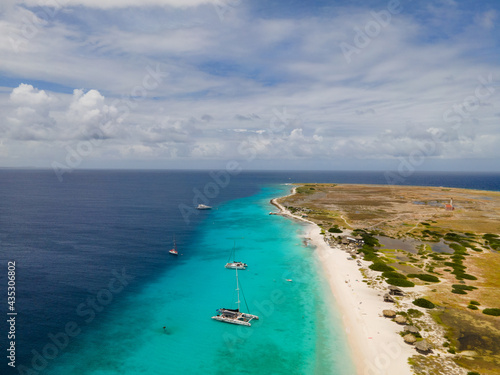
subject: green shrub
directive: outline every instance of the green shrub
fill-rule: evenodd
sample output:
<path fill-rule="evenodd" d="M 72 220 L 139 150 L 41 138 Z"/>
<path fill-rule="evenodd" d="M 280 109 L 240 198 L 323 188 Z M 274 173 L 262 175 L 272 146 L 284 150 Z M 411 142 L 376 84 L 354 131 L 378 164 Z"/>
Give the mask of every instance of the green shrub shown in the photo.
<path fill-rule="evenodd" d="M 397 272 L 390 271 L 386 271 L 382 273 L 382 276 L 386 278 L 395 278 L 406 279 L 408 278 L 404 275 Z"/>
<path fill-rule="evenodd" d="M 344 232 L 342 230 L 337 227 L 339 226 L 337 226 L 330 228 L 328 231 L 328 232 L 333 233 L 340 233 Z"/>
<path fill-rule="evenodd" d="M 472 310 L 478 310 L 479 308 L 475 305 L 469 305 L 466 307 Z"/>
<path fill-rule="evenodd" d="M 477 287 L 467 285 L 463 284 L 454 284 L 453 283 L 452 288 L 460 290 L 466 290 L 471 291 L 477 289 Z"/>
<path fill-rule="evenodd" d="M 424 315 L 420 310 L 410 308 L 407 312 L 409 316 L 414 318 L 418 318 Z"/>
<path fill-rule="evenodd" d="M 422 298 L 415 299 L 412 303 L 417 306 L 429 309 L 433 309 L 435 306 L 432 302 L 426 299 Z"/>
<path fill-rule="evenodd" d="M 468 293 L 464 290 L 462 290 L 452 289 L 452 293 L 457 294 L 466 294 Z"/>
<path fill-rule="evenodd" d="M 469 375 L 482 375 L 479 373 L 474 371 L 470 371 L 466 374 Z"/>
<path fill-rule="evenodd" d="M 461 264 L 453 262 L 445 262 L 444 265 L 447 266 L 452 267 L 454 269 L 459 269 L 464 270 L 467 268 Z"/>
<path fill-rule="evenodd" d="M 478 301 L 472 300 L 470 302 L 471 305 L 475 305 L 479 306 L 480 304 Z"/>
<path fill-rule="evenodd" d="M 464 273 L 465 274 L 463 274 L 460 276 L 464 279 L 471 280 L 477 280 L 477 277 L 474 276 L 469 274 Z"/>
<path fill-rule="evenodd" d="M 380 262 L 374 262 L 373 264 L 369 266 L 369 268 L 375 271 L 382 272 L 390 271 L 394 271 L 396 270 L 392 267 L 391 267 L 384 263 Z"/>
<path fill-rule="evenodd" d="M 498 308 L 487 308 L 483 310 L 483 314 L 494 316 L 500 316 L 500 309 Z"/>
<path fill-rule="evenodd" d="M 376 261 L 378 259 L 378 255 L 374 253 L 365 253 L 364 257 L 362 258 L 366 261 Z"/>
<path fill-rule="evenodd" d="M 408 274 L 407 276 L 410 278 L 417 278 L 423 281 L 432 282 L 437 282 L 441 281 L 435 276 L 427 274 Z"/>
<path fill-rule="evenodd" d="M 386 280 L 387 283 L 391 285 L 403 287 L 414 287 L 415 285 L 414 283 L 410 281 L 405 279 L 395 278 L 390 278 Z"/>
<path fill-rule="evenodd" d="M 460 254 L 466 253 L 466 248 L 463 246 L 457 243 L 452 243 L 448 245 L 451 249 L 456 250 L 454 251 Z"/>

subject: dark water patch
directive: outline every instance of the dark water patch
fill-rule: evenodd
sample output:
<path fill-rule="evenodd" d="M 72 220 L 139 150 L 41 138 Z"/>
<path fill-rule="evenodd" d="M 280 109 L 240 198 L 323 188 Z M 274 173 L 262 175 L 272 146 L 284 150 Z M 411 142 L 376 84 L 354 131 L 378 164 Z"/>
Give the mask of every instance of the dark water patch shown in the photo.
<path fill-rule="evenodd" d="M 418 254 L 417 246 L 421 244 L 419 241 L 412 239 L 407 238 L 405 239 L 396 239 L 388 237 L 382 236 L 375 236 L 378 240 L 385 248 L 390 249 L 404 250 L 413 254 Z"/>
<path fill-rule="evenodd" d="M 455 251 L 448 246 L 447 242 L 446 244 L 442 239 L 438 242 L 422 242 L 425 244 L 430 246 L 433 252 L 438 253 L 444 253 L 451 254 Z"/>
<path fill-rule="evenodd" d="M 454 252 L 442 239 L 438 242 L 433 242 L 421 241 L 411 238 L 406 238 L 398 239 L 382 236 L 375 236 L 379 241 L 385 248 L 390 249 L 394 249 L 406 251 L 413 254 L 418 254 L 418 246 L 424 244 L 430 246 L 433 252 L 440 253 L 446 253 L 450 254 Z"/>

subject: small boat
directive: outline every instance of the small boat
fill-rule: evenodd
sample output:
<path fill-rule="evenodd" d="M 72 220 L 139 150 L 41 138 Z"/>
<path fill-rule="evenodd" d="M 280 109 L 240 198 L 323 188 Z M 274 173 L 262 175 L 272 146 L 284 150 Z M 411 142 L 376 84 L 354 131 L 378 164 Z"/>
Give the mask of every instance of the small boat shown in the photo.
<path fill-rule="evenodd" d="M 178 255 L 177 245 L 176 244 L 175 237 L 174 235 L 173 243 L 174 247 L 170 250 L 169 251 L 170 254 L 174 255 Z"/>
<path fill-rule="evenodd" d="M 207 205 L 201 204 L 200 203 L 197 207 L 198 210 L 208 210 L 212 208 L 212 207 Z"/>
<path fill-rule="evenodd" d="M 225 265 L 225 268 L 230 269 L 236 269 L 245 270 L 248 266 L 246 263 L 233 261 L 234 262 L 230 262 Z"/>
<path fill-rule="evenodd" d="M 212 317 L 212 319 L 223 322 L 233 324 L 247 326 L 251 326 L 251 321 L 260 319 L 258 316 L 247 313 L 240 312 L 240 296 L 239 292 L 240 290 L 239 285 L 237 268 L 235 269 L 236 275 L 237 309 L 232 309 L 222 308 L 215 310 L 218 314 Z M 248 311 L 248 305 L 247 308 Z"/>
<path fill-rule="evenodd" d="M 228 259 L 228 263 L 226 263 L 225 268 L 230 269 L 236 269 L 245 270 L 248 266 L 246 263 L 239 261 L 234 260 L 235 256 L 235 243 Z M 233 261 L 230 261 L 231 258 L 233 258 Z"/>

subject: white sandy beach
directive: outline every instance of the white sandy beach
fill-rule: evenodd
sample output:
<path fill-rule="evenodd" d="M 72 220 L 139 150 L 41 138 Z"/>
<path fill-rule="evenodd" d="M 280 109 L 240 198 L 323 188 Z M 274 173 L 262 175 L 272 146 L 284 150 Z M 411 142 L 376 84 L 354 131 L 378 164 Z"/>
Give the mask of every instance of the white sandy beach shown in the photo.
<path fill-rule="evenodd" d="M 349 254 L 342 250 L 340 246 L 331 247 L 325 242 L 320 229 L 315 223 L 300 217 L 293 215 L 273 199 L 273 203 L 279 207 L 283 215 L 310 223 L 311 225 L 308 236 L 316 247 L 318 255 L 341 314 L 358 375 L 411 375 L 412 372 L 408 363 L 408 358 L 416 353 L 412 346 L 406 345 L 398 333 L 403 328 L 389 319 L 382 317 L 382 310 L 387 309 L 393 309 L 393 305 L 383 301 L 382 292 L 371 288 L 366 283 L 362 282 L 363 277 L 355 260 L 348 260 Z M 370 263 L 361 261 L 364 266 Z"/>

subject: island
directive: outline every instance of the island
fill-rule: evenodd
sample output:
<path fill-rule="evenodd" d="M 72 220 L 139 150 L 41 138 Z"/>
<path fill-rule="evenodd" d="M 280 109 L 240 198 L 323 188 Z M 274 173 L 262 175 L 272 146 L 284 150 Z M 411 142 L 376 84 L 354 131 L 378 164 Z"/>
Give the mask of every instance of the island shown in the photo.
<path fill-rule="evenodd" d="M 500 192 L 440 187 L 337 184 L 310 184 L 294 185 L 291 195 L 271 200 L 281 211 L 277 214 L 308 222 L 311 226 L 308 236 L 316 246 L 318 258 L 337 302 L 359 374 L 441 374 L 480 375 L 500 374 Z"/>

